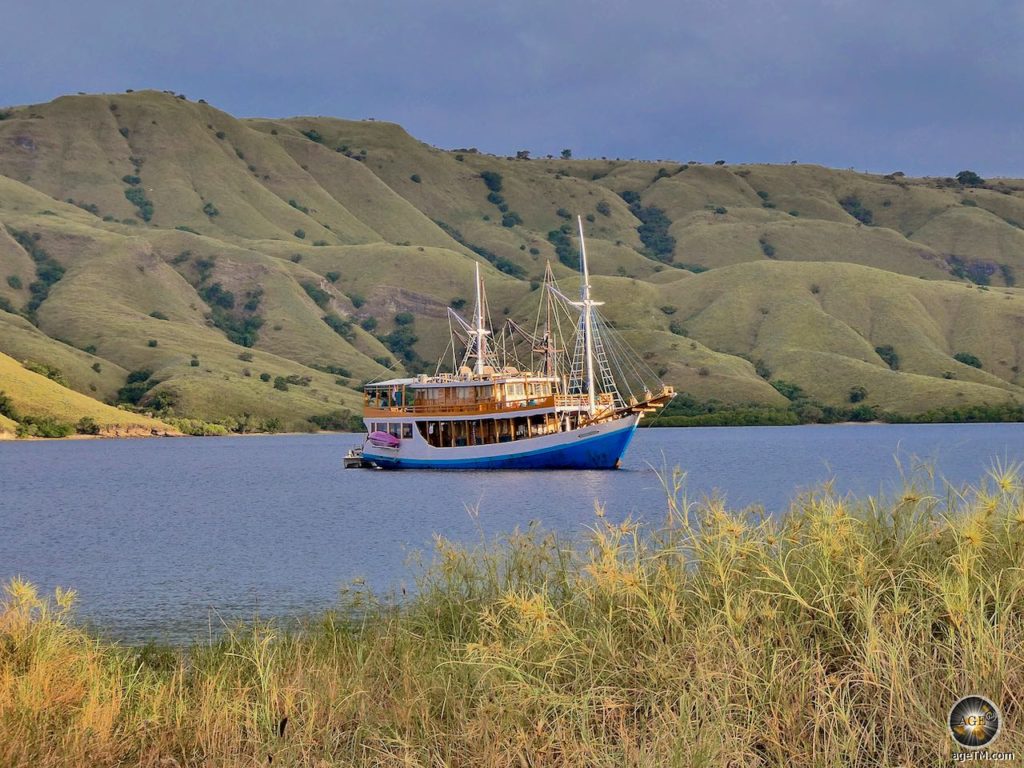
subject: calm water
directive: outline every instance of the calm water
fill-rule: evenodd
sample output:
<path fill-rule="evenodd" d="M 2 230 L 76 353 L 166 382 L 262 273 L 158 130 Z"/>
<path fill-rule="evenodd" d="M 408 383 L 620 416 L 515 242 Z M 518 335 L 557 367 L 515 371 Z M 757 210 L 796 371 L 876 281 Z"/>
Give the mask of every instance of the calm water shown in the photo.
<path fill-rule="evenodd" d="M 977 425 L 851 426 L 671 429 L 639 431 L 621 470 L 606 472 L 381 472 L 341 469 L 341 457 L 358 438 L 345 435 L 0 443 L 0 582 L 18 574 L 47 589 L 64 584 L 80 591 L 79 615 L 118 638 L 180 640 L 202 636 L 234 617 L 299 615 L 332 605 L 340 588 L 360 577 L 381 590 L 410 584 L 409 553 L 428 550 L 435 533 L 458 539 L 475 539 L 539 521 L 547 528 L 576 533 L 594 521 L 594 502 L 600 500 L 613 520 L 632 514 L 660 521 L 666 506 L 655 469 L 677 465 L 688 472 L 690 496 L 721 491 L 733 507 L 761 504 L 771 511 L 783 509 L 796 493 L 834 477 L 839 490 L 874 494 L 893 490 L 899 483 L 896 455 L 907 467 L 917 459 L 930 462 L 952 483 L 977 482 L 994 460 L 1024 460 L 1024 425 Z"/>

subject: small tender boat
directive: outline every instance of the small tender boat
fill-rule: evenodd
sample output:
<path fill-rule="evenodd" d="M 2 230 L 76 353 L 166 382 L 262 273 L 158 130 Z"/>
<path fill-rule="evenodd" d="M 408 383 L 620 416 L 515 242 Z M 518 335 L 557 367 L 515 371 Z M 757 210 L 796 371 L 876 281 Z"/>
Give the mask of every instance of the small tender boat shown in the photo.
<path fill-rule="evenodd" d="M 617 381 L 646 367 L 614 335 L 595 309 L 603 303 L 592 299 L 582 225 L 579 219 L 581 288 L 579 300 L 570 299 L 559 290 L 548 267 L 543 294 L 543 323 L 538 322 L 539 333 L 532 335 L 513 322 L 508 333 L 524 336 L 530 344 L 531 364 L 540 356 L 540 371 L 526 372 L 509 362 L 516 357 L 514 342 L 488 343 L 494 338 L 487 321 L 486 296 L 477 265 L 473 323 L 448 310 L 453 326 L 453 359 L 460 340 L 466 344 L 462 364 L 449 373 L 392 379 L 367 385 L 364 390 L 364 420 L 368 434 L 363 443 L 346 457 L 345 466 L 448 469 L 602 469 L 618 467 L 642 416 L 663 407 L 674 395 L 673 389 L 658 382 L 654 392 L 638 375 L 631 384 Z M 572 329 L 571 357 L 558 348 L 562 317 Z M 563 349 L 571 347 L 563 337 Z"/>

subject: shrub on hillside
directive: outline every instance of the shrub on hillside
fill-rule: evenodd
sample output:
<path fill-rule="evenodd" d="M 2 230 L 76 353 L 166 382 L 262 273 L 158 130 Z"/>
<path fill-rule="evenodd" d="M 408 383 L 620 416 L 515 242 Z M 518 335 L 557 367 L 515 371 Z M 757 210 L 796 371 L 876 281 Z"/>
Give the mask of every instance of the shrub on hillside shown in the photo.
<path fill-rule="evenodd" d="M 893 370 L 899 370 L 899 357 L 892 345 L 883 345 L 875 348 L 876 354 Z"/>
<path fill-rule="evenodd" d="M 502 189 L 503 181 L 501 174 L 494 171 L 486 170 L 480 173 L 480 178 L 482 179 L 489 190 L 494 193 L 500 193 Z"/>
<path fill-rule="evenodd" d="M 980 369 L 983 367 L 980 359 L 976 356 L 970 353 L 964 352 L 959 352 L 953 355 L 954 359 L 966 365 Z"/>
<path fill-rule="evenodd" d="M 59 368 L 51 365 L 30 360 L 23 361 L 23 367 L 32 372 L 43 376 L 65 387 L 71 387 L 67 378 Z"/>
<path fill-rule="evenodd" d="M 300 284 L 310 298 L 321 308 L 326 308 L 329 304 L 331 300 L 331 295 L 326 291 L 320 288 L 317 284 L 310 281 L 302 281 Z"/>
<path fill-rule="evenodd" d="M 866 225 L 872 225 L 873 221 L 873 212 L 865 207 L 856 195 L 849 195 L 839 200 L 841 207 L 850 215 L 857 220 Z"/>

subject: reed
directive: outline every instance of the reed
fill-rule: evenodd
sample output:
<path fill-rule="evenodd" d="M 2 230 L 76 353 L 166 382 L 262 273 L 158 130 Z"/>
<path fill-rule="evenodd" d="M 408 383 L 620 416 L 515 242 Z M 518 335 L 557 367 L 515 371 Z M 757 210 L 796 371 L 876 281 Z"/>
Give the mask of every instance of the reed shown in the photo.
<path fill-rule="evenodd" d="M 887 501 L 842 497 L 827 487 L 800 497 L 785 515 L 768 519 L 755 510 L 729 511 L 719 500 L 687 501 L 678 474 L 666 479 L 668 509 L 664 524 L 611 523 L 599 508 L 590 535 L 573 543 L 536 528 L 468 548 L 438 538 L 434 563 L 424 570 L 414 597 L 395 605 L 361 592 L 295 630 L 267 622 L 235 627 L 214 641 L 178 649 L 132 648 L 97 640 L 75 624 L 70 591 L 43 598 L 25 581 L 10 581 L 0 613 L 0 765 L 9 766 L 627 766 L 918 766 L 949 762 L 953 746 L 944 724 L 950 707 L 961 695 L 981 692 L 1002 707 L 1005 726 L 993 749 L 1024 754 L 1021 724 L 1024 634 L 1024 493 L 1016 468 L 996 468 L 974 488 L 935 492 L 931 483 L 909 481 L 901 494 Z"/>

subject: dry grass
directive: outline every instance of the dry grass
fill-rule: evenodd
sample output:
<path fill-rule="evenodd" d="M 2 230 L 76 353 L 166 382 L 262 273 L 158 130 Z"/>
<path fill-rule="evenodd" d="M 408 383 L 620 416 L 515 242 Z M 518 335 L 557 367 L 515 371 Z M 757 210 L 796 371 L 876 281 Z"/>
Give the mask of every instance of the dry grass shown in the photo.
<path fill-rule="evenodd" d="M 716 500 L 690 504 L 671 481 L 667 522 L 656 529 L 598 518 L 588 540 L 573 545 L 534 529 L 470 550 L 442 540 L 415 597 L 398 608 L 355 593 L 342 608 L 290 632 L 270 624 L 235 628 L 219 641 L 186 649 L 127 648 L 95 640 L 72 622 L 70 592 L 43 599 L 24 581 L 9 583 L 0 622 L 0 764 L 14 766 L 131 765 L 154 766 L 354 765 L 463 766 L 834 766 L 933 765 L 950 760 L 951 744 L 943 720 L 956 697 L 981 692 L 1002 706 L 1005 727 L 994 748 L 1024 752 L 1020 718 L 1024 538 L 1024 491 L 1016 471 L 999 469 L 977 489 L 937 494 L 911 482 L 893 502 L 841 498 L 827 488 L 799 499 L 784 517 L 762 521 L 755 512 L 729 512 Z"/>

